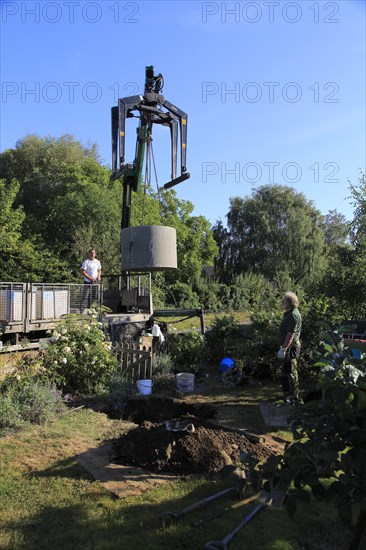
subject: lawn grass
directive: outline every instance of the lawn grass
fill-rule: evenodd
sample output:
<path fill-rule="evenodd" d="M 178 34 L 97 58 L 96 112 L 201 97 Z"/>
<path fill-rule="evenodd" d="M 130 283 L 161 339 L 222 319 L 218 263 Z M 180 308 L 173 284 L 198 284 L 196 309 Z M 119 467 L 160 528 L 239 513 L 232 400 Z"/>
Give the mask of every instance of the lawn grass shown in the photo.
<path fill-rule="evenodd" d="M 201 328 L 201 322 L 199 317 L 197 316 L 182 320 L 184 318 L 181 316 L 173 317 L 157 317 L 158 322 L 166 322 L 168 325 L 168 331 L 170 332 L 174 331 L 181 332 L 196 331 L 200 332 Z M 233 316 L 239 323 L 248 323 L 250 319 L 250 313 L 246 312 L 229 312 L 228 314 Z M 210 328 L 216 318 L 224 314 L 205 313 L 204 318 L 206 330 Z"/>
<path fill-rule="evenodd" d="M 76 458 L 77 454 L 119 435 L 131 427 L 128 423 L 108 419 L 104 414 L 82 409 L 58 419 L 45 427 L 33 426 L 16 434 L 10 434 L 0 439 L 0 548 L 7 550 L 79 550 L 97 549 L 103 550 L 190 549 L 202 549 L 207 541 L 222 538 L 237 524 L 253 505 L 229 513 L 197 529 L 190 524 L 210 511 L 235 502 L 229 498 L 194 513 L 165 529 L 162 528 L 160 514 L 168 510 L 176 511 L 219 490 L 232 481 L 200 477 L 183 479 L 138 496 L 119 499 L 107 491 L 78 465 Z M 347 533 L 339 528 L 334 511 L 329 506 L 316 504 L 301 507 L 293 522 L 282 509 L 267 509 L 262 511 L 238 534 L 230 545 L 230 549 L 296 550 L 317 548 L 325 550 L 346 548 Z M 235 394 L 229 394 L 231 399 L 252 402 L 254 392 L 241 394 L 238 389 Z"/>

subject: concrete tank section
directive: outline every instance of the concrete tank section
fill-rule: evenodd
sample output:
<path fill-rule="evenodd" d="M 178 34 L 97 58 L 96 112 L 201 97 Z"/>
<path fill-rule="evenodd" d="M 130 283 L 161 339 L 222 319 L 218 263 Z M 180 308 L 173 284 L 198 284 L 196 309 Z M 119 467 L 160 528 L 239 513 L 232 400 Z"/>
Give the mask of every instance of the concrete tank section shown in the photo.
<path fill-rule="evenodd" d="M 177 268 L 177 257 L 176 234 L 175 228 L 163 226 L 137 226 L 125 228 L 121 230 L 121 263 L 122 271 L 145 271 L 150 272 Z"/>

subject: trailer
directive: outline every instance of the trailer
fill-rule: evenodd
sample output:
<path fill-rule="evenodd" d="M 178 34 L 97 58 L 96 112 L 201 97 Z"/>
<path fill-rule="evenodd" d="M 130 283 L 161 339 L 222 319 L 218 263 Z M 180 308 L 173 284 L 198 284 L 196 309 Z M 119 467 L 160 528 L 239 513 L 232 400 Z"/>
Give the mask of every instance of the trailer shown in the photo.
<path fill-rule="evenodd" d="M 13 282 L 0 282 L 0 326 L 2 343 L 11 343 L 17 345 L 22 337 L 36 336 L 41 338 L 41 333 L 54 328 L 61 319 L 70 314 L 83 314 L 88 307 L 100 307 L 103 302 L 103 287 L 99 284 L 88 285 L 88 296 L 85 292 L 85 286 L 81 284 L 37 283 Z"/>

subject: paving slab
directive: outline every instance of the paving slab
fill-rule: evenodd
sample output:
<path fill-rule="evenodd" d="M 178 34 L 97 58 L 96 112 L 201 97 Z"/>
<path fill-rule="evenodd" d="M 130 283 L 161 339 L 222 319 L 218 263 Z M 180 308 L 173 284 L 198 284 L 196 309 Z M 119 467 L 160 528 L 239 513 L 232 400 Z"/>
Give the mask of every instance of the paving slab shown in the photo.
<path fill-rule="evenodd" d="M 106 489 L 118 497 L 123 498 L 129 496 L 137 496 L 168 482 L 172 482 L 181 479 L 181 476 L 170 474 L 157 474 L 148 472 L 140 468 L 122 465 L 111 462 L 111 456 L 113 456 L 113 449 L 112 442 L 106 442 L 98 447 L 91 448 L 82 453 L 77 456 L 78 463 L 85 469 Z"/>

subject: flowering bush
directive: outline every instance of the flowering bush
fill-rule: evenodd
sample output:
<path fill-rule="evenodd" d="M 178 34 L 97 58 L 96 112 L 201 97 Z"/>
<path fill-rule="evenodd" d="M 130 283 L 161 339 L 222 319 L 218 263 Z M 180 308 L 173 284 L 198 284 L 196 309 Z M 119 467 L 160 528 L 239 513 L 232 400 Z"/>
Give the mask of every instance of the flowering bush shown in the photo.
<path fill-rule="evenodd" d="M 10 391 L 20 391 L 24 385 L 35 381 L 46 384 L 49 383 L 49 377 L 43 363 L 43 354 L 40 353 L 36 356 L 23 356 L 16 364 L 15 369 L 2 380 L 0 386 L 0 392 L 4 394 Z"/>
<path fill-rule="evenodd" d="M 44 362 L 48 375 L 53 377 L 58 386 L 67 392 L 83 394 L 91 394 L 96 392 L 98 386 L 105 384 L 112 372 L 116 370 L 118 364 L 110 343 L 104 333 L 102 323 L 98 322 L 96 310 L 89 310 L 89 318 L 81 320 L 71 316 L 60 324 L 53 332 L 50 343 L 45 353 Z"/>

